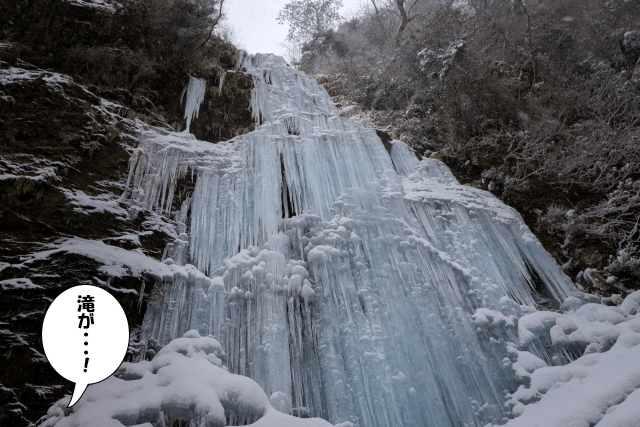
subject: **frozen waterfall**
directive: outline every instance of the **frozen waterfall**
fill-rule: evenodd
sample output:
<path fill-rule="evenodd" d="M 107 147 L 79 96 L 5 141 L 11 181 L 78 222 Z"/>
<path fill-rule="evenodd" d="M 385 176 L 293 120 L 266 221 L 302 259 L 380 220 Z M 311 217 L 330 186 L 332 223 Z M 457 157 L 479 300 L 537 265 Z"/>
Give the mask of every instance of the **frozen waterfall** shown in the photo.
<path fill-rule="evenodd" d="M 149 128 L 131 161 L 128 186 L 135 204 L 177 217 L 180 237 L 169 246 L 164 263 L 174 270 L 155 285 L 143 323 L 144 340 L 164 346 L 177 339 L 212 336 L 221 345 L 215 356 L 232 372 L 255 380 L 278 410 L 302 417 L 319 417 L 342 426 L 375 427 L 481 427 L 489 423 L 502 424 L 511 416 L 507 399 L 524 381 L 510 363 L 522 349 L 514 319 L 536 312 L 538 304 L 558 307 L 576 289 L 528 229 L 518 214 L 486 192 L 460 185 L 445 165 L 433 159 L 418 160 L 410 148 L 395 140 L 389 153 L 373 129 L 340 117 L 328 94 L 310 76 L 287 66 L 282 58 L 271 55 L 242 56 L 237 69 L 254 77 L 251 107 L 257 130 L 214 145 L 184 133 L 169 133 Z M 525 345 L 540 363 L 567 363 L 572 357 L 569 350 L 549 348 L 542 339 L 531 339 Z M 171 212 L 174 190 L 181 179 L 195 179 L 195 190 L 179 212 Z M 201 98 L 191 81 L 187 98 L 187 120 L 193 117 Z"/>
<path fill-rule="evenodd" d="M 253 132 L 216 145 L 175 134 L 160 135 L 149 132 L 140 148 L 143 154 L 131 162 L 133 197 L 145 207 L 168 212 L 177 180 L 193 174 L 196 190 L 178 215 L 183 234 L 169 249 L 170 262 L 193 265 L 208 276 L 179 275 L 156 286 L 143 325 L 146 337 L 164 345 L 192 328 L 221 342 L 230 371 L 254 379 L 269 396 L 284 396 L 293 414 L 325 418 L 333 423 L 350 422 L 359 427 L 477 426 L 504 421 L 505 391 L 517 387 L 517 379 L 502 368 L 509 342 L 517 342 L 517 333 L 506 329 L 490 340 L 481 338 L 471 316 L 479 309 L 493 310 L 508 316 L 535 310 L 537 300 L 559 305 L 574 287 L 524 224 L 519 215 L 486 192 L 459 185 L 445 165 L 433 159 L 418 160 L 406 145 L 396 140 L 389 154 L 374 130 L 340 117 L 327 93 L 313 80 L 273 55 L 243 56 L 237 68 L 253 75 L 252 112 L 259 127 Z M 542 359 L 549 358 L 541 344 L 535 350 Z"/>

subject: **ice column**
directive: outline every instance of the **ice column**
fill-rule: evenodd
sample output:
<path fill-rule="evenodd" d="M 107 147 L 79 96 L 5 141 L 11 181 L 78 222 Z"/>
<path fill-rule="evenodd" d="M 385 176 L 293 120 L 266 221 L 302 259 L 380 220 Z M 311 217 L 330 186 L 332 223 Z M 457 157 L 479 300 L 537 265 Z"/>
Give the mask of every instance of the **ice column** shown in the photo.
<path fill-rule="evenodd" d="M 206 80 L 197 78 L 190 76 L 189 84 L 186 90 L 186 101 L 184 118 L 187 120 L 186 127 L 186 132 L 189 132 L 191 123 L 193 119 L 198 117 L 200 106 L 203 101 L 206 90 Z"/>
<path fill-rule="evenodd" d="M 184 231 L 169 249 L 166 262 L 184 265 L 182 272 L 156 285 L 143 324 L 145 335 L 164 345 L 192 329 L 219 340 L 229 371 L 253 378 L 281 409 L 299 416 L 320 416 L 334 423 L 349 422 L 358 427 L 483 426 L 509 417 L 505 396 L 521 383 L 503 361 L 517 342 L 513 327 L 488 338 L 473 316 L 479 310 L 491 310 L 507 316 L 531 312 L 541 303 L 557 305 L 575 288 L 525 225 L 520 215 L 487 192 L 460 185 L 445 165 L 431 158 L 418 161 L 409 147 L 395 140 L 389 154 L 374 130 L 339 116 L 328 94 L 314 80 L 272 55 L 242 56 L 238 67 L 254 78 L 251 106 L 258 129 L 224 143 L 210 144 L 181 133 L 161 134 L 151 128 L 130 168 L 131 195 L 142 206 L 167 211 L 178 178 L 196 179 L 193 195 L 178 213 Z"/>

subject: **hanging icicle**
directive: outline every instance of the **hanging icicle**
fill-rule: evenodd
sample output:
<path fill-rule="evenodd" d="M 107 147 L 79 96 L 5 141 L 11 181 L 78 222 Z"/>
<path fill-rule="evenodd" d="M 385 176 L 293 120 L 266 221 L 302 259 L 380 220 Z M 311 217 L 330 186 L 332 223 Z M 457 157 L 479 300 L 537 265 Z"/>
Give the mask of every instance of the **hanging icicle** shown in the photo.
<path fill-rule="evenodd" d="M 197 78 L 190 76 L 189 84 L 186 90 L 186 101 L 184 118 L 186 119 L 186 132 L 190 132 L 190 125 L 194 118 L 198 117 L 200 106 L 203 101 L 206 90 L 206 80 Z"/>
<path fill-rule="evenodd" d="M 238 66 L 254 77 L 251 105 L 258 127 L 255 131 L 214 145 L 181 134 L 147 135 L 141 146 L 146 156 L 132 163 L 133 198 L 141 205 L 162 210 L 170 206 L 176 177 L 196 175 L 196 188 L 180 216 L 189 226 L 167 255 L 177 262 L 191 264 L 211 278 L 211 284 L 183 275 L 158 285 L 145 317 L 145 336 L 164 345 L 192 329 L 214 336 L 223 347 L 230 372 L 251 377 L 285 409 L 301 416 L 315 416 L 360 427 L 481 426 L 507 417 L 504 390 L 513 390 L 519 382 L 501 366 L 518 334 L 509 328 L 491 346 L 481 339 L 473 317 L 478 309 L 518 316 L 533 311 L 541 297 L 558 306 L 575 288 L 524 224 L 519 214 L 486 192 L 460 185 L 445 165 L 433 159 L 418 161 L 412 151 L 400 141 L 394 141 L 390 156 L 374 130 L 339 116 L 328 94 L 315 81 L 273 55 L 242 56 Z M 204 89 L 191 81 L 187 95 L 187 111 L 192 115 Z"/>

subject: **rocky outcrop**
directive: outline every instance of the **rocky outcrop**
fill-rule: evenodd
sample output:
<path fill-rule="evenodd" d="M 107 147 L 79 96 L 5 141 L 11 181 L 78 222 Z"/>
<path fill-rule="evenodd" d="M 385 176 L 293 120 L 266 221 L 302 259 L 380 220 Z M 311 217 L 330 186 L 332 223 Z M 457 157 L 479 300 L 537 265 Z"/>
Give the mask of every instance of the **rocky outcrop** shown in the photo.
<path fill-rule="evenodd" d="M 150 290 L 160 277 L 148 275 L 147 269 L 134 263 L 122 268 L 107 258 L 122 249 L 145 260 L 160 260 L 167 243 L 176 239 L 179 234 L 174 220 L 137 207 L 124 196 L 129 160 L 138 143 L 139 134 L 150 127 L 173 131 L 184 129 L 184 106 L 180 101 L 180 94 L 188 79 L 188 74 L 169 80 L 165 91 L 101 87 L 86 81 L 86 77 L 45 70 L 18 58 L 17 54 L 25 45 L 4 41 L 0 46 L 0 242 L 0 300 L 0 350 L 5 357 L 4 365 L 11 368 L 0 371 L 0 398 L 5 403 L 0 409 L 0 425 L 27 426 L 37 421 L 53 403 L 72 390 L 73 385 L 58 375 L 48 363 L 41 342 L 42 321 L 47 308 L 53 299 L 67 288 L 84 283 L 105 287 L 119 300 L 127 315 L 131 332 L 129 360 L 136 358 L 138 334 Z M 200 139 L 214 143 L 250 131 L 254 126 L 248 109 L 252 84 L 249 76 L 220 67 L 220 59 L 215 59 L 215 67 L 202 67 L 191 72 L 208 79 L 208 89 L 198 118 L 192 124 L 191 131 Z M 174 212 L 194 184 L 186 179 L 178 184 L 179 194 L 175 199 Z M 234 67 L 233 56 L 225 60 L 230 69 Z"/>
<path fill-rule="evenodd" d="M 0 346 L 11 369 L 3 370 L 0 379 L 6 404 L 0 411 L 0 425 L 27 425 L 40 417 L 51 403 L 70 390 L 70 384 L 63 381 L 45 359 L 40 336 L 45 310 L 52 300 L 65 289 L 80 284 L 101 284 L 109 287 L 125 308 L 133 328 L 141 322 L 140 304 L 144 304 L 146 278 L 142 275 L 125 274 L 120 277 L 112 277 L 100 269 L 101 264 L 88 257 L 62 251 L 49 254 L 45 252 L 61 241 L 72 238 L 103 242 L 110 245 L 142 250 L 152 256 L 159 257 L 169 236 L 170 224 L 163 228 L 146 213 L 131 215 L 119 198 L 126 175 L 130 148 L 136 145 L 135 132 L 140 123 L 126 118 L 130 110 L 100 98 L 74 82 L 68 75 L 11 67 L 0 70 L 0 89 L 3 97 L 0 106 L 0 133 L 2 140 L 0 147 L 0 252 L 0 297 L 3 302 L 0 312 Z"/>

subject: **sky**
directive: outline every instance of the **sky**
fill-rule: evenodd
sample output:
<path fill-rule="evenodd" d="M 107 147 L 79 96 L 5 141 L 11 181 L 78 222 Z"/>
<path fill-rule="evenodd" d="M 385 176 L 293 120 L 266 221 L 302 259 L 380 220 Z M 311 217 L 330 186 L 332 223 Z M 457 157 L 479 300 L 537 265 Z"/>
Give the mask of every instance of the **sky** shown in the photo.
<path fill-rule="evenodd" d="M 290 0 L 228 0 L 225 4 L 228 23 L 236 30 L 235 40 L 239 47 L 246 49 L 250 53 L 274 53 L 285 56 L 285 51 L 279 44 L 284 42 L 288 31 L 288 25 L 279 25 L 276 19 L 278 13 Z M 363 0 L 343 0 L 343 6 L 340 11 L 343 16 L 351 16 L 356 11 Z"/>

